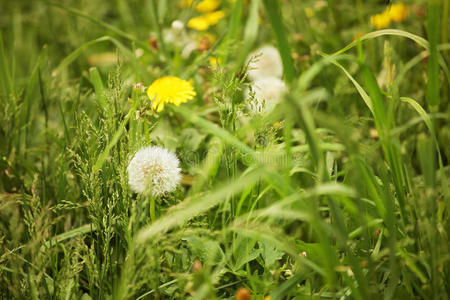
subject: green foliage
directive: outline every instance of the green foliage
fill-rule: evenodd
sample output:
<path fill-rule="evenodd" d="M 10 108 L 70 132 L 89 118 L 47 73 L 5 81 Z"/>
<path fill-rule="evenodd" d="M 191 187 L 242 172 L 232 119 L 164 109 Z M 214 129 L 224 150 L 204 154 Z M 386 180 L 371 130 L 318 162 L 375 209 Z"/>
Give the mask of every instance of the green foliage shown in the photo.
<path fill-rule="evenodd" d="M 408 18 L 376 32 L 369 24 L 369 17 L 386 9 L 379 1 L 296 1 L 254 0 L 219 1 L 225 17 L 206 31 L 178 27 L 205 12 L 196 11 L 197 0 L 182 8 L 178 0 L 157 1 L 123 0 L 112 1 L 88 0 L 59 2 L 18 0 L 0 2 L 0 209 L 0 299 L 233 299 L 239 287 L 245 287 L 255 299 L 349 299 L 447 299 L 450 295 L 450 272 L 449 113 L 448 1 L 408 1 Z M 126 169 L 135 152 L 147 145 L 165 146 L 178 155 L 183 176 L 181 185 L 172 193 L 153 198 L 131 192 Z M 255 48 L 268 44 L 279 48 L 287 91 L 272 110 L 265 111 L 265 102 L 257 109 L 257 91 L 247 76 L 248 62 L 261 57 L 246 58 Z M 144 87 L 166 74 L 192 81 L 197 94 L 194 100 L 179 106 L 167 105 L 161 113 L 152 112 Z"/>

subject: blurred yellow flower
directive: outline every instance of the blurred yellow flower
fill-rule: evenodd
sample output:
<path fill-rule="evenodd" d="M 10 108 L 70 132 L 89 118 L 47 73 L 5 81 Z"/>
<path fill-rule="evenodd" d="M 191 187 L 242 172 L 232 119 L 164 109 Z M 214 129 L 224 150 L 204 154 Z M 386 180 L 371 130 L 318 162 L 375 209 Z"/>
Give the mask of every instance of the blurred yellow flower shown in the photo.
<path fill-rule="evenodd" d="M 386 8 L 384 12 L 380 14 L 377 14 L 371 17 L 370 21 L 371 25 L 378 29 L 382 29 L 388 27 L 392 21 L 396 22 L 400 22 L 404 21 L 407 17 L 409 12 L 408 8 L 405 4 L 401 3 L 396 3 L 398 4 L 393 4 L 390 8 Z"/>
<path fill-rule="evenodd" d="M 212 68 L 214 68 L 212 69 L 219 67 L 222 62 L 220 58 L 214 57 L 211 56 L 209 59 L 209 63 L 211 67 Z"/>
<path fill-rule="evenodd" d="M 220 1 L 216 0 L 203 0 L 196 6 L 196 10 L 199 12 L 211 12 L 218 8 L 220 4 Z"/>
<path fill-rule="evenodd" d="M 404 21 L 407 17 L 409 12 L 407 7 L 405 4 L 401 3 L 396 3 L 398 4 L 393 4 L 388 11 L 388 13 L 390 17 L 391 20 L 395 22 L 400 22 Z"/>
<path fill-rule="evenodd" d="M 314 17 L 315 13 L 313 9 L 309 7 L 308 7 L 304 9 L 305 13 L 308 18 L 310 18 Z"/>
<path fill-rule="evenodd" d="M 225 13 L 221 10 L 209 13 L 196 17 L 190 19 L 187 24 L 188 27 L 194 29 L 201 31 L 207 30 L 210 26 L 217 24 L 224 16 L 225 18 Z"/>
<path fill-rule="evenodd" d="M 204 0 L 200 1 L 188 0 L 184 0 L 180 2 L 180 6 L 184 8 L 192 6 L 193 3 L 193 7 L 199 12 L 211 12 L 218 8 L 220 4 L 220 0 Z"/>
<path fill-rule="evenodd" d="M 372 25 L 373 26 L 378 29 L 382 29 L 387 27 L 390 25 L 391 21 L 389 14 L 386 12 L 381 13 L 383 14 L 377 14 L 371 17 L 370 22 Z"/>
<path fill-rule="evenodd" d="M 171 103 L 177 106 L 188 101 L 193 99 L 197 95 L 193 87 L 189 81 L 183 80 L 177 77 L 173 76 L 166 76 L 156 80 L 151 84 L 147 90 L 147 94 L 151 101 L 152 101 L 151 108 L 159 112 L 163 110 L 166 103 Z"/>
<path fill-rule="evenodd" d="M 190 19 L 187 24 L 188 27 L 199 31 L 203 31 L 208 29 L 210 25 L 209 24 L 208 20 L 203 16 L 198 16 L 200 17 L 195 17 Z"/>

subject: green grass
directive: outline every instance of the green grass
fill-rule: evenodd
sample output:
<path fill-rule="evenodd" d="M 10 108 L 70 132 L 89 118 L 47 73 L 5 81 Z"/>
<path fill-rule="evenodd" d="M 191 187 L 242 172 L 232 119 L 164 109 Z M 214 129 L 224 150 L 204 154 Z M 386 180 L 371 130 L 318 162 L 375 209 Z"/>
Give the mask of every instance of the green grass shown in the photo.
<path fill-rule="evenodd" d="M 239 288 L 245 287 L 255 299 L 366 299 L 446 299 L 450 297 L 450 203 L 449 180 L 450 138 L 448 12 L 449 0 L 405 1 L 410 13 L 405 20 L 378 31 L 369 24 L 370 17 L 385 10 L 385 1 L 332 1 L 222 0 L 220 6 L 227 16 L 203 33 L 185 27 L 186 39 L 196 47 L 186 55 L 180 36 L 170 39 L 172 21 L 179 20 L 184 24 L 199 14 L 192 5 L 181 9 L 178 0 L 136 1 L 65 0 L 61 2 L 17 0 L 0 2 L 0 299 L 234 299 Z M 179 157 L 184 178 L 176 191 L 158 198 L 132 193 L 128 183 L 127 166 L 136 151 L 149 144 L 171 149 Z M 282 60 L 283 76 L 288 91 L 274 109 L 262 114 L 249 109 L 255 95 L 243 93 L 252 81 L 246 76 L 249 52 L 268 44 L 278 48 Z M 167 105 L 161 113 L 152 112 L 147 95 L 134 85 L 141 82 L 146 86 L 166 74 L 190 80 L 198 93 L 194 100 L 179 106 Z M 196 49 L 207 38 L 209 45 L 203 52 Z M 211 66 L 210 58 L 218 58 L 218 66 Z"/>

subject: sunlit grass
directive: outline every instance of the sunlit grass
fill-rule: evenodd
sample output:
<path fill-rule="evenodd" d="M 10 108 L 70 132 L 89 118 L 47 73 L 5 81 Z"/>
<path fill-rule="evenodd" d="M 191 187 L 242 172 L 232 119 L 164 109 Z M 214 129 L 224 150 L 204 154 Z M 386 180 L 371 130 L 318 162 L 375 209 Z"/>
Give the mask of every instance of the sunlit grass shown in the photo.
<path fill-rule="evenodd" d="M 17 0 L 0 2 L 0 299 L 447 299 L 450 293 L 449 218 L 449 87 L 448 0 L 392 2 L 392 7 L 378 1 L 299 1 L 245 0 L 157 1 L 119 0 L 111 2 L 92 0 L 54 2 Z"/>

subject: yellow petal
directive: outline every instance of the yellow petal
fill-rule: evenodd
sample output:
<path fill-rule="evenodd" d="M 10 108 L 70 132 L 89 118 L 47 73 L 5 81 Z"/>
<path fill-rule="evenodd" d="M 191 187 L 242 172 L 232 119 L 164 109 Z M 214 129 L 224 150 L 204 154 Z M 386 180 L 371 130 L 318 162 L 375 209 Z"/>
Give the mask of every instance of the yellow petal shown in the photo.
<path fill-rule="evenodd" d="M 218 8 L 219 4 L 220 6 L 220 1 L 216 0 L 203 0 L 196 6 L 196 10 L 199 12 L 211 12 Z"/>
<path fill-rule="evenodd" d="M 166 76 L 156 80 L 151 84 L 147 90 L 147 94 L 149 98 L 152 102 L 150 107 L 158 112 L 163 110 L 166 103 L 171 103 L 177 105 L 181 104 L 193 99 L 197 95 L 193 88 L 191 84 L 187 81 L 173 76 Z"/>
<path fill-rule="evenodd" d="M 388 11 L 388 13 L 392 21 L 393 20 L 395 22 L 401 22 L 405 20 L 407 18 L 408 14 L 408 9 L 405 4 L 401 3 L 396 3 L 398 4 L 393 4 Z"/>
<path fill-rule="evenodd" d="M 382 29 L 388 27 L 390 24 L 391 20 L 387 12 L 384 13 L 375 15 L 371 17 L 370 21 L 372 25 L 373 26 L 378 29 Z"/>
<path fill-rule="evenodd" d="M 211 0 L 195 1 L 195 4 L 193 0 L 183 0 L 181 1 L 180 2 L 180 7 L 185 8 L 191 7 L 195 8 L 198 12 L 209 12 L 213 11 L 218 8 L 220 4 L 220 0 Z"/>
<path fill-rule="evenodd" d="M 205 16 L 209 23 L 209 25 L 214 25 L 218 23 L 224 16 L 225 18 L 225 13 L 221 10 L 213 12 L 212 12 L 205 15 Z"/>
<path fill-rule="evenodd" d="M 210 24 L 209 23 L 208 19 L 203 16 L 198 16 L 200 17 L 195 17 L 190 19 L 187 24 L 187 27 L 200 31 L 203 31 L 208 29 Z"/>

